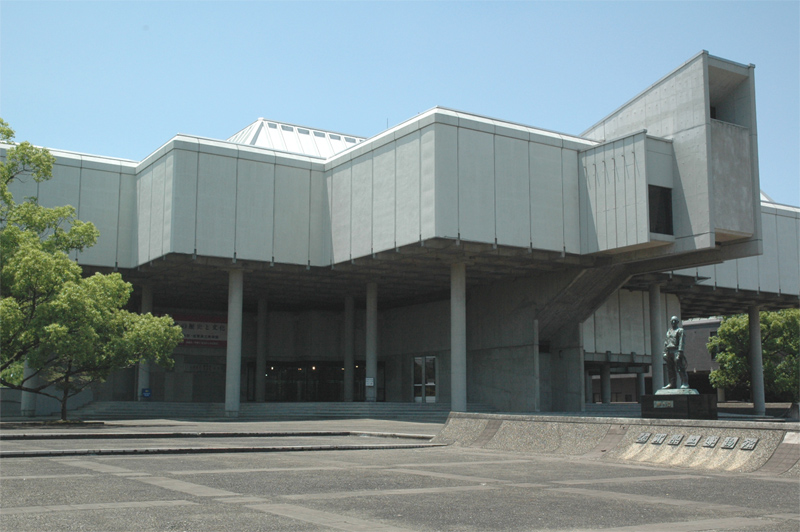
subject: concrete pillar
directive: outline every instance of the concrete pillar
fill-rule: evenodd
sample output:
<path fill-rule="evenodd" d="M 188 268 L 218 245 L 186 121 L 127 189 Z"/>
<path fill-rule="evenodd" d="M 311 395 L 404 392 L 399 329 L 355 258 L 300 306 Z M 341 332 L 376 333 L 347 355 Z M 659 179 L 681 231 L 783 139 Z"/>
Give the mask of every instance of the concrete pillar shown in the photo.
<path fill-rule="evenodd" d="M 467 412 L 467 379 L 466 356 L 466 268 L 464 263 L 456 263 L 451 266 L 451 320 L 451 410 L 457 412 Z"/>
<path fill-rule="evenodd" d="M 765 415 L 765 394 L 763 370 L 763 366 L 762 343 L 760 325 L 760 315 L 758 306 L 754 305 L 748 308 L 749 320 L 750 354 L 751 384 L 752 396 L 756 415 Z"/>
<path fill-rule="evenodd" d="M 225 388 L 225 411 L 227 417 L 238 417 L 240 402 L 241 376 L 242 321 L 243 307 L 243 270 L 229 270 L 229 283 L 227 329 L 226 373 Z"/>
<path fill-rule="evenodd" d="M 344 327 L 343 335 L 344 341 L 343 365 L 344 369 L 344 396 L 343 398 L 345 402 L 352 402 L 354 399 L 354 331 L 355 324 L 354 315 L 354 300 L 353 296 L 345 296 Z"/>
<path fill-rule="evenodd" d="M 588 371 L 584 371 L 584 395 L 585 403 L 589 404 L 593 404 L 593 383 L 591 373 Z"/>
<path fill-rule="evenodd" d="M 266 381 L 265 377 L 266 373 L 268 330 L 268 309 L 267 300 L 262 298 L 258 300 L 257 315 L 256 362 L 256 402 L 265 402 L 266 398 Z"/>
<path fill-rule="evenodd" d="M 533 375 L 534 387 L 533 408 L 534 412 L 541 412 L 541 384 L 540 361 L 539 331 L 538 320 L 534 320 L 533 325 L 534 340 L 533 351 Z"/>
<path fill-rule="evenodd" d="M 611 404 L 611 368 L 610 363 L 604 363 L 601 369 L 601 399 L 603 404 Z"/>
<path fill-rule="evenodd" d="M 564 325 L 551 339 L 550 369 L 550 384 L 552 392 L 550 396 L 552 411 L 575 412 L 585 411 L 585 384 L 583 380 L 585 365 L 581 322 L 575 321 Z"/>
<path fill-rule="evenodd" d="M 636 385 L 637 399 L 636 397 L 637 402 L 642 402 L 642 396 L 646 394 L 645 378 L 645 374 L 642 372 L 636 374 Z"/>
<path fill-rule="evenodd" d="M 377 334 L 378 330 L 377 309 L 377 284 L 370 281 L 367 285 L 366 312 L 366 377 L 365 398 L 367 402 L 375 402 L 377 398 Z"/>
<path fill-rule="evenodd" d="M 663 356 L 664 328 L 664 317 L 662 309 L 660 285 L 654 284 L 649 287 L 650 343 L 652 362 L 651 369 L 652 373 L 653 393 L 664 387 L 664 367 Z"/>
<path fill-rule="evenodd" d="M 137 378 L 137 389 L 135 393 L 138 401 L 148 400 L 142 394 L 142 389 L 150 389 L 150 361 L 142 361 L 138 363 Z M 140 314 L 152 313 L 153 307 L 153 296 L 152 287 L 148 285 L 142 285 L 142 296 L 140 310 Z"/>
<path fill-rule="evenodd" d="M 35 417 L 36 411 L 37 398 L 38 394 L 23 391 L 21 394 L 21 415 L 24 417 Z M 39 381 L 38 377 L 33 377 L 34 370 L 28 366 L 27 360 L 24 365 L 24 385 L 28 387 L 34 387 L 38 385 Z"/>

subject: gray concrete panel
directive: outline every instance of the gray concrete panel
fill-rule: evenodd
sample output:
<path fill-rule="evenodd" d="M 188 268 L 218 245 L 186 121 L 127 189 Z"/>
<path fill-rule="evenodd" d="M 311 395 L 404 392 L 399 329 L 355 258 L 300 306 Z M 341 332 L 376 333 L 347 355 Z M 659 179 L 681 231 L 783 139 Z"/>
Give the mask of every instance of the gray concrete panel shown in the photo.
<path fill-rule="evenodd" d="M 579 210 L 567 211 L 565 207 L 564 187 L 567 182 L 577 183 L 577 173 L 574 177 L 565 173 L 562 167 L 562 152 L 569 151 L 556 147 L 532 142 L 528 144 L 530 163 L 530 230 L 532 247 L 536 249 L 562 251 L 564 244 L 564 235 L 553 221 L 564 220 L 566 224 L 567 217 L 577 217 Z"/>
<path fill-rule="evenodd" d="M 619 290 L 620 342 L 620 353 L 633 353 L 642 354 L 647 351 L 644 334 L 645 327 L 642 310 L 644 303 L 644 293 L 636 291 Z"/>
<path fill-rule="evenodd" d="M 769 255 L 765 254 L 758 257 L 759 271 L 759 287 L 761 291 L 777 293 L 779 289 L 779 282 L 778 259 L 778 253 L 770 253 Z M 778 228 L 776 220 L 774 216 L 769 216 L 763 225 L 762 232 L 764 249 L 779 250 L 778 235 Z"/>
<path fill-rule="evenodd" d="M 563 218 L 563 249 L 568 253 L 579 254 L 581 249 L 580 238 L 580 218 L 579 214 L 581 210 L 579 187 L 579 171 L 578 152 L 573 149 L 561 149 L 562 163 L 562 170 Z"/>
<path fill-rule="evenodd" d="M 595 313 L 582 323 L 582 332 L 584 340 L 584 348 L 587 353 L 592 353 L 597 352 L 595 337 Z"/>
<path fill-rule="evenodd" d="M 137 224 L 138 246 L 136 258 L 136 265 L 144 263 L 150 260 L 150 243 L 152 192 L 152 168 L 148 168 L 138 176 L 137 183 Z"/>
<path fill-rule="evenodd" d="M 736 280 L 739 289 L 758 291 L 759 290 L 758 281 L 759 283 L 758 262 L 758 257 L 746 257 L 748 258 L 739 259 L 735 261 L 737 269 L 737 276 Z"/>
<path fill-rule="evenodd" d="M 528 142 L 501 136 L 495 136 L 495 206 L 497 223 L 496 236 L 499 244 L 527 247 L 531 242 L 531 229 L 529 159 Z M 553 225 L 559 224 L 550 224 L 552 231 Z"/>
<path fill-rule="evenodd" d="M 788 294 L 800 294 L 800 211 L 792 212 L 779 212 L 776 216 L 777 238 L 779 244 L 776 250 L 764 249 L 765 254 L 778 252 L 778 265 L 780 277 L 780 292 Z"/>
<path fill-rule="evenodd" d="M 164 255 L 165 251 L 163 244 L 164 237 L 165 215 L 165 203 L 171 198 L 171 189 L 168 196 L 166 188 L 166 156 L 159 159 L 151 166 L 152 170 L 152 175 L 150 217 L 150 225 L 149 256 L 151 260 Z"/>
<path fill-rule="evenodd" d="M 607 245 L 609 249 L 621 247 L 625 245 L 625 237 L 624 233 L 618 233 L 619 229 L 617 219 L 624 220 L 624 216 L 618 216 L 618 208 L 624 212 L 624 205 L 618 204 L 617 200 L 618 194 L 622 193 L 624 199 L 624 191 L 618 191 L 615 172 L 614 157 L 614 149 L 613 144 L 608 144 L 603 147 L 601 152 L 603 158 L 602 170 L 605 193 L 605 221 L 607 236 Z"/>
<path fill-rule="evenodd" d="M 233 258 L 235 238 L 236 186 L 236 158 L 206 153 L 207 147 L 204 143 L 199 154 L 198 167 L 196 236 L 196 247 L 198 255 Z"/>
<path fill-rule="evenodd" d="M 137 181 L 135 175 L 122 173 L 120 178 L 117 251 L 117 262 L 120 268 L 131 268 L 137 265 L 135 258 L 138 244 L 138 235 L 136 219 L 136 185 Z"/>
<path fill-rule="evenodd" d="M 311 170 L 311 203 L 310 222 L 311 226 L 310 237 L 310 261 L 312 266 L 327 266 L 331 264 L 331 243 L 332 233 L 328 194 L 328 181 L 322 171 Z"/>
<path fill-rule="evenodd" d="M 420 236 L 420 133 L 416 131 L 396 141 L 396 214 L 396 245 L 400 246 L 417 242 Z"/>
<path fill-rule="evenodd" d="M 649 219 L 649 200 L 647 184 L 647 172 L 646 135 L 643 133 L 638 135 L 634 138 L 633 151 L 635 171 L 636 191 L 636 210 L 637 214 L 636 235 L 636 243 L 650 242 Z"/>
<path fill-rule="evenodd" d="M 175 149 L 173 153 L 173 186 L 174 192 L 172 198 L 172 250 L 178 253 L 191 254 L 195 252 L 196 246 L 197 196 L 198 162 L 199 157 L 197 152 Z"/>
<path fill-rule="evenodd" d="M 350 260 L 351 256 L 351 189 L 352 183 L 351 162 L 346 163 L 333 169 L 330 177 L 331 185 L 330 200 L 331 210 L 332 242 L 332 260 L 334 264 Z"/>
<path fill-rule="evenodd" d="M 164 254 L 172 252 L 172 223 L 174 216 L 173 210 L 174 196 L 175 157 L 173 150 L 167 153 L 165 161 L 165 182 L 164 221 L 162 229 L 162 249 Z"/>
<path fill-rule="evenodd" d="M 739 238 L 752 236 L 755 232 L 755 221 L 753 217 L 753 203 L 756 199 L 753 188 L 753 177 L 751 173 L 749 129 L 712 119 L 710 128 L 711 138 L 710 152 L 713 189 L 713 216 L 717 240 Z"/>
<path fill-rule="evenodd" d="M 708 126 L 700 126 L 675 135 L 674 144 L 676 159 L 676 177 L 673 192 L 673 221 L 675 237 L 675 251 L 679 252 L 706 248 L 714 245 L 710 214 L 710 192 L 707 174 L 708 163 L 706 146 L 708 131 Z"/>
<path fill-rule="evenodd" d="M 274 193 L 274 179 L 275 165 L 240 159 L 237 162 L 236 209 L 236 241 L 235 250 L 237 259 L 254 260 L 269 262 L 272 257 L 272 253 Z"/>
<path fill-rule="evenodd" d="M 518 347 L 505 347 L 469 352 L 467 357 L 468 367 L 468 399 L 469 403 L 492 404 L 501 412 L 533 412 L 536 408 L 535 394 L 536 386 L 533 346 L 520 346 Z"/>
<path fill-rule="evenodd" d="M 352 187 L 351 252 L 353 258 L 368 256 L 372 253 L 373 194 L 373 160 L 372 153 L 368 153 L 353 160 L 352 173 Z"/>
<path fill-rule="evenodd" d="M 420 130 L 420 185 L 419 189 L 420 215 L 419 219 L 420 229 L 420 241 L 436 236 L 437 214 L 437 185 L 436 181 L 437 171 L 437 165 L 442 162 L 437 153 L 437 123 Z M 449 157 L 455 157 L 454 150 Z"/>
<path fill-rule="evenodd" d="M 307 265 L 309 258 L 310 202 L 310 171 L 276 164 L 275 175 L 275 210 L 274 233 L 274 261 L 283 263 Z"/>
<path fill-rule="evenodd" d="M 615 292 L 612 296 L 608 298 L 595 314 L 595 351 L 602 353 L 608 351 L 615 353 L 621 353 L 621 335 L 620 302 L 619 292 Z"/>
<path fill-rule="evenodd" d="M 428 132 L 423 129 L 423 171 L 422 175 L 423 205 L 423 238 L 434 235 L 428 233 L 428 206 L 427 195 L 430 188 L 429 180 L 434 179 L 435 195 L 435 236 L 451 238 L 457 238 L 459 231 L 459 158 L 459 143 L 460 129 L 437 123 L 432 126 L 435 137 L 435 168 L 430 168 L 426 165 Z M 429 174 L 430 170 L 434 170 L 434 174 Z M 494 232 L 494 227 L 492 226 L 492 239 Z"/>
<path fill-rule="evenodd" d="M 390 143 L 375 150 L 373 157 L 373 179 L 372 212 L 372 249 L 376 252 L 393 249 L 395 245 L 396 211 L 396 177 L 395 173 L 396 163 L 396 151 L 397 147 L 395 143 Z"/>
<path fill-rule="evenodd" d="M 596 203 L 595 169 L 593 152 L 584 154 L 579 154 L 579 193 L 581 208 L 579 212 L 580 222 L 580 235 L 581 253 L 592 253 L 598 250 L 597 230 L 594 218 L 590 213 L 595 212 L 597 208 Z"/>
<path fill-rule="evenodd" d="M 120 177 L 120 173 L 115 173 L 90 169 L 83 169 L 81 179 L 81 211 L 77 217 L 83 221 L 92 222 L 100 230 L 100 235 L 96 244 L 80 253 L 79 258 L 81 264 L 113 267 L 116 263 L 117 247 L 117 233 Z"/>

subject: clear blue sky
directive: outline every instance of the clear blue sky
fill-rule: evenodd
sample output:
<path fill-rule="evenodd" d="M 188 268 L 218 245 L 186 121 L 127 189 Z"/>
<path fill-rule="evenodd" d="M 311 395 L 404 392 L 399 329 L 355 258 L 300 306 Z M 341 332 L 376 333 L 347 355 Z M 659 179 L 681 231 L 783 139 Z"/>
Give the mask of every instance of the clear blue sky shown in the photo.
<path fill-rule="evenodd" d="M 800 206 L 800 2 L 397 2 L 78 2 L 0 1 L 0 114 L 17 132 L 17 138 L 53 148 L 140 160 L 178 133 L 225 139 L 260 117 L 369 137 L 437 105 L 576 135 L 703 49 L 724 58 L 756 66 L 761 188 L 777 201 Z"/>

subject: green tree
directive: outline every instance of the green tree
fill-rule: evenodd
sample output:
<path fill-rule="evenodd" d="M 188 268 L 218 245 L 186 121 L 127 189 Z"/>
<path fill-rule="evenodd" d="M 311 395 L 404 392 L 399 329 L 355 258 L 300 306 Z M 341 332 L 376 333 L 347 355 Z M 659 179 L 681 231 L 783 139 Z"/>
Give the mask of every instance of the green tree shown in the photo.
<path fill-rule="evenodd" d="M 182 339 L 181 329 L 167 316 L 141 315 L 124 310 L 133 288 L 117 273 L 83 277 L 81 267 L 68 255 L 94 245 L 99 234 L 94 225 L 76 219 L 75 209 L 70 206 L 48 208 L 40 206 L 35 196 L 16 203 L 9 189 L 13 181 L 33 178 L 37 183 L 51 178 L 54 158 L 46 149 L 34 147 L 28 142 L 14 144 L 14 131 L 0 118 L 0 139 L 6 146 L 5 160 L 0 163 L 0 324 L 0 385 L 53 397 L 61 402 L 61 419 L 67 419 L 67 400 L 92 383 L 104 380 L 113 370 L 127 367 L 144 360 L 150 360 L 166 367 L 172 367 L 172 351 Z"/>
<path fill-rule="evenodd" d="M 765 394 L 767 400 L 778 401 L 786 400 L 797 402 L 800 396 L 800 309 L 787 309 L 775 312 L 760 312 L 760 318 Z M 709 351 L 714 353 L 721 369 L 710 372 L 710 381 L 715 387 L 724 389 L 735 397 L 749 397 L 751 392 L 750 373 L 750 348 L 749 319 L 747 315 L 738 315 L 723 319 L 716 336 L 712 338 L 708 344 Z"/>

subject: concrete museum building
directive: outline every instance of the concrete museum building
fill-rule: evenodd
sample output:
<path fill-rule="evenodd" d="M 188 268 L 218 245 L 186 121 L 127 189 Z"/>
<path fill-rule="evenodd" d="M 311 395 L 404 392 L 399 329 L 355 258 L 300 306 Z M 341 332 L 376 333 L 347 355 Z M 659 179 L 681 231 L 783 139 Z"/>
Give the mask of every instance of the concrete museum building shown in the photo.
<path fill-rule="evenodd" d="M 669 316 L 697 317 L 798 306 L 800 209 L 775 204 L 760 196 L 754 68 L 701 52 L 577 137 L 437 107 L 369 139 L 260 119 L 226 141 L 177 135 L 140 162 L 51 150 L 57 159 L 53 179 L 38 185 L 31 180 L 16 184 L 17 197 L 37 195 L 43 205 L 75 205 L 80 219 L 93 222 L 101 232 L 97 245 L 75 256 L 87 273 L 118 271 L 134 286 L 134 304 L 144 312 L 172 315 L 183 327 L 186 339 L 176 350 L 173 370 L 145 366 L 121 371 L 93 390 L 95 400 L 135 401 L 145 392 L 153 402 L 224 403 L 226 415 L 237 416 L 244 403 L 350 401 L 446 403 L 456 412 L 475 402 L 502 411 L 581 411 L 591 395 L 591 375 L 601 375 L 606 395 L 612 373 L 637 374 L 641 394 L 655 353 L 654 382 L 662 380 L 661 351 Z"/>

